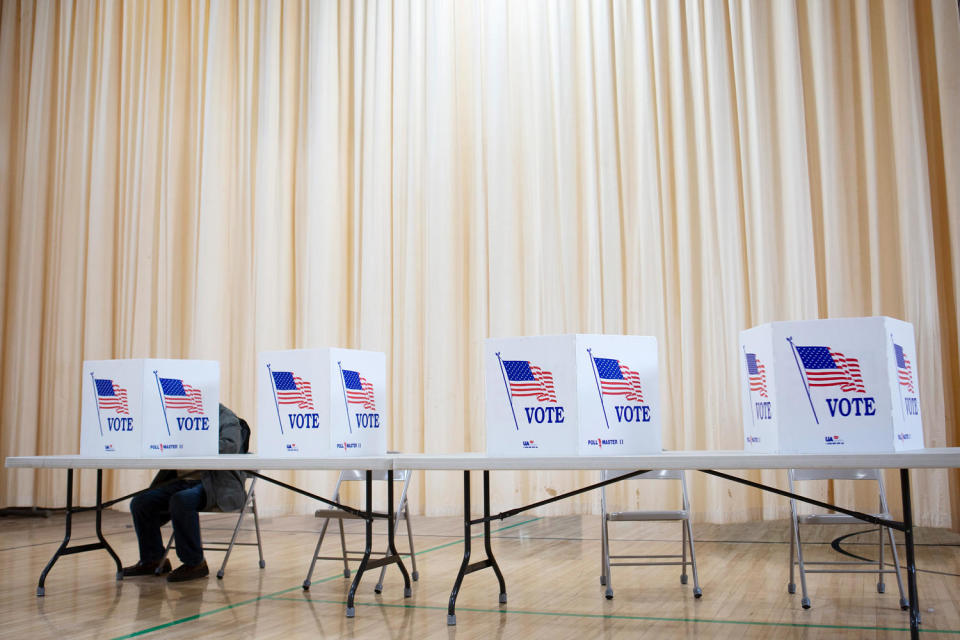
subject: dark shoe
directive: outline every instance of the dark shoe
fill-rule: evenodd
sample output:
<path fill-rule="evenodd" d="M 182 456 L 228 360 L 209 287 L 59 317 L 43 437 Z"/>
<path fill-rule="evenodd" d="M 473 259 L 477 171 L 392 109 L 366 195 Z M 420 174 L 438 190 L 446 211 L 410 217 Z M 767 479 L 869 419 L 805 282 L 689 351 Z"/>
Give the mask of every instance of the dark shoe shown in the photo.
<path fill-rule="evenodd" d="M 171 565 L 168 559 L 163 559 L 162 563 L 159 561 L 148 562 L 138 561 L 135 565 L 122 568 L 122 575 L 125 577 L 132 577 L 148 575 L 162 575 L 171 572 Z"/>
<path fill-rule="evenodd" d="M 202 560 L 200 564 L 189 566 L 185 564 L 172 571 L 167 577 L 167 582 L 181 582 L 193 580 L 205 577 L 209 575 L 209 571 L 206 561 Z"/>

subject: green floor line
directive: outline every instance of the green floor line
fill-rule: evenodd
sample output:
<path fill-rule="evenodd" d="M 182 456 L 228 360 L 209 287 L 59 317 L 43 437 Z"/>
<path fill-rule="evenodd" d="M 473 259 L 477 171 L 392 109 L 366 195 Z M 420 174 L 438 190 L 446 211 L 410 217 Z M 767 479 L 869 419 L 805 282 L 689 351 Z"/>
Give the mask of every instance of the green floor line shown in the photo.
<path fill-rule="evenodd" d="M 909 627 L 880 627 L 810 623 L 797 623 L 696 618 L 678 618 L 613 614 L 601 614 L 521 610 L 502 608 L 475 608 L 458 606 L 456 612 L 500 613 L 526 615 L 616 620 L 627 620 L 657 622 L 674 622 L 778 627 L 826 629 L 910 632 Z M 383 608 L 393 608 L 447 611 L 447 606 L 402 604 L 354 601 L 356 606 L 371 606 Z M 328 604 L 346 605 L 346 601 L 325 599 L 315 599 L 308 596 L 301 598 L 279 597 L 278 595 L 264 596 L 274 601 L 304 602 L 312 602 Z M 960 634 L 960 630 L 921 629 L 919 630 L 924 633 Z"/>
<path fill-rule="evenodd" d="M 123 640 L 141 636 L 204 617 L 254 603 L 266 599 L 273 599 L 277 596 L 303 588 L 299 585 L 269 594 L 264 595 L 196 614 L 141 630 L 113 638 L 112 640 Z M 464 540 L 460 539 L 453 542 L 435 546 L 417 553 L 417 556 L 457 544 L 462 544 Z M 491 534 L 523 525 L 541 519 L 537 517 L 493 530 Z M 339 578 L 344 574 L 340 573 L 311 583 L 311 584 L 319 584 Z M 471 537 L 476 538 L 483 536 L 479 534 Z"/>

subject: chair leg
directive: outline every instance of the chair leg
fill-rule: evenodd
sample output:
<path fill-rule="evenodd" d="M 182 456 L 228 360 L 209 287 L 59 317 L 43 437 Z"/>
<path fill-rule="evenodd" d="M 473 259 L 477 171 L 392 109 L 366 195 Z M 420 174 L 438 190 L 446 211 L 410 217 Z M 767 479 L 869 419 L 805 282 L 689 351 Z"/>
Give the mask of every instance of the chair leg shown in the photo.
<path fill-rule="evenodd" d="M 379 574 L 378 579 L 373 591 L 377 594 L 382 593 L 383 583 L 382 585 L 386 572 L 386 565 L 383 565 Z M 393 531 L 395 536 L 398 529 L 400 517 L 394 518 L 394 524 Z M 390 556 L 389 543 L 384 552 L 384 559 Z"/>
<path fill-rule="evenodd" d="M 604 574 L 606 578 L 606 584 L 605 597 L 609 600 L 613 599 L 612 578 L 610 566 L 610 543 L 608 525 L 608 521 L 605 515 L 604 517 L 603 524 L 603 536 L 606 542 L 604 557 Z"/>
<path fill-rule="evenodd" d="M 909 603 L 906 597 L 902 580 L 897 549 L 893 532 L 891 528 L 886 528 L 889 539 L 891 549 L 891 553 L 895 570 L 895 575 L 898 586 L 900 597 L 900 606 L 903 611 L 909 609 Z"/>
<path fill-rule="evenodd" d="M 681 558 L 681 575 L 680 580 L 681 584 L 687 584 L 688 580 L 686 570 L 687 562 L 686 558 L 687 540 L 686 520 L 681 522 L 682 535 Z"/>
<path fill-rule="evenodd" d="M 601 543 L 600 566 L 600 582 L 601 586 L 605 586 L 607 582 L 607 557 L 609 554 L 607 534 L 606 519 L 605 488 L 601 488 Z"/>
<path fill-rule="evenodd" d="M 606 563 L 605 559 L 607 554 L 607 550 L 606 529 L 603 525 L 603 521 L 602 519 L 601 526 L 600 575 L 599 580 L 601 586 L 605 586 L 607 581 L 606 570 Z"/>
<path fill-rule="evenodd" d="M 308 571 L 307 575 L 303 582 L 302 587 L 305 591 L 309 589 L 311 582 L 312 574 L 315 568 L 317 558 L 319 555 L 320 551 L 330 520 L 329 518 L 325 518 L 322 526 L 318 541 L 316 545 Z"/>
<path fill-rule="evenodd" d="M 250 496 L 248 493 L 242 506 L 236 523 L 228 546 L 227 547 L 221 566 L 216 575 L 218 579 L 222 579 L 225 571 L 226 566 L 238 536 L 242 523 L 245 514 L 250 500 Z"/>
<path fill-rule="evenodd" d="M 788 594 L 796 594 L 795 573 L 795 532 L 796 522 L 791 518 L 791 528 L 789 536 L 789 571 Z"/>
<path fill-rule="evenodd" d="M 879 546 L 878 557 L 878 573 L 877 592 L 881 594 L 885 592 L 884 573 L 883 575 L 884 565 L 884 527 L 880 526 L 878 529 L 879 539 L 878 548 Z"/>
<path fill-rule="evenodd" d="M 793 535 L 797 556 L 798 569 L 800 577 L 802 594 L 801 604 L 804 609 L 808 609 L 812 606 L 808 595 L 803 558 L 799 527 L 796 512 L 796 505 L 794 501 L 791 501 L 793 528 Z M 791 557 L 791 564 L 793 560 Z"/>
<path fill-rule="evenodd" d="M 415 552 L 412 534 L 412 530 L 409 513 L 408 505 L 405 505 L 404 514 L 406 525 L 412 570 L 411 578 L 413 581 L 417 581 L 419 577 L 418 571 L 416 565 Z"/>
<path fill-rule="evenodd" d="M 344 525 L 342 519 L 338 519 L 339 530 L 341 545 L 344 568 L 344 577 L 349 579 L 351 574 L 349 567 L 347 549 L 345 541 Z"/>
<path fill-rule="evenodd" d="M 251 489 L 251 502 L 256 534 L 259 559 L 259 566 L 261 569 L 265 568 L 265 561 L 263 556 L 262 541 L 259 523 L 259 517 L 255 495 Z"/>
<path fill-rule="evenodd" d="M 173 547 L 174 543 L 174 535 L 172 531 L 165 547 L 163 554 L 160 559 L 159 565 L 156 571 L 156 575 L 159 575 L 160 570 L 168 556 L 170 551 Z"/>
<path fill-rule="evenodd" d="M 686 537 L 689 545 L 690 557 L 690 563 L 693 575 L 694 585 L 693 596 L 698 599 L 702 596 L 702 590 L 699 584 L 698 572 L 695 555 L 694 540 L 692 530 L 692 526 L 689 517 L 684 521 L 685 525 Z"/>
<path fill-rule="evenodd" d="M 908 610 L 910 606 L 909 602 L 905 595 L 901 574 L 898 553 L 893 530 L 887 527 L 887 533 L 889 537 L 891 552 L 895 569 L 895 576 L 897 581 L 900 597 L 900 605 L 902 610 Z M 881 513 L 888 513 L 888 510 L 882 474 L 877 477 Z M 881 527 L 881 536 L 882 532 L 883 527 Z"/>

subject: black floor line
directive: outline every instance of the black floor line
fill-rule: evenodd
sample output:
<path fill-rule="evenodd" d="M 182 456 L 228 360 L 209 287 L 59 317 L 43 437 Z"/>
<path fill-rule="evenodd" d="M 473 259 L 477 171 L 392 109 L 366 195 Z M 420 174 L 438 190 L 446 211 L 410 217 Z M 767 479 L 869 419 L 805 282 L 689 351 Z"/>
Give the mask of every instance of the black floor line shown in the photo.
<path fill-rule="evenodd" d="M 841 554 L 861 561 L 865 563 L 877 564 L 878 560 L 858 555 L 844 549 L 841 545 L 842 542 L 854 536 L 869 534 L 875 534 L 880 530 L 876 528 L 849 533 L 839 537 L 830 542 L 832 549 Z M 960 577 L 960 574 L 955 573 L 925 569 L 917 569 L 918 572 L 929 573 L 946 576 L 956 577 Z M 877 546 L 877 543 L 858 542 L 852 544 L 863 546 Z M 895 565 L 885 560 L 884 567 L 892 567 Z M 905 571 L 905 567 L 901 564 L 900 569 Z"/>
<path fill-rule="evenodd" d="M 695 543 L 734 544 L 766 544 L 785 545 L 789 544 L 789 540 L 742 540 L 712 539 L 695 537 Z M 601 541 L 599 537 L 581 537 L 561 536 L 501 535 L 496 538 L 535 540 Z M 611 541 L 626 542 L 674 542 L 676 539 L 634 538 L 611 537 Z M 319 530 L 289 529 L 272 529 L 261 526 L 261 532 L 314 534 L 319 534 Z M 461 534 L 414 533 L 415 538 L 441 538 L 456 537 Z M 960 547 L 960 543 L 927 543 L 915 542 L 915 547 Z M 204 527 L 205 530 L 232 531 L 233 527 Z M 833 541 L 817 542 L 813 541 L 809 542 L 805 541 L 804 545 L 830 545 Z M 362 531 L 348 531 L 344 535 L 364 536 Z M 398 538 L 406 537 L 406 531 L 402 529 L 396 534 Z M 853 542 L 857 545 L 873 545 L 876 543 L 864 542 Z M 876 528 L 868 531 L 856 532 L 852 535 L 863 533 L 876 532 Z M 240 530 L 252 532 L 255 529 L 245 527 Z M 386 535 L 385 531 L 375 533 L 375 535 Z M 904 542 L 897 542 L 902 546 Z"/>

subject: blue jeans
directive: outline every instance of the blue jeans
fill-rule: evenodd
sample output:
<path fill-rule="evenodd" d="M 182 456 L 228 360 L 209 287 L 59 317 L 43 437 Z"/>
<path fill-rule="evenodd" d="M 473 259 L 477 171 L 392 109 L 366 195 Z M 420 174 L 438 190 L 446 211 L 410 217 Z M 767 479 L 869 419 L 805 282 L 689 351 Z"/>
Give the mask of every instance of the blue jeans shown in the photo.
<path fill-rule="evenodd" d="M 131 502 L 131 511 L 139 545 L 140 560 L 145 563 L 156 562 L 162 557 L 165 545 L 161 535 L 161 526 L 168 521 L 172 521 L 177 556 L 186 565 L 191 566 L 199 564 L 204 560 L 198 511 L 206 505 L 206 494 L 202 484 L 198 479 L 178 479 L 168 484 L 147 491 L 135 497 Z"/>

